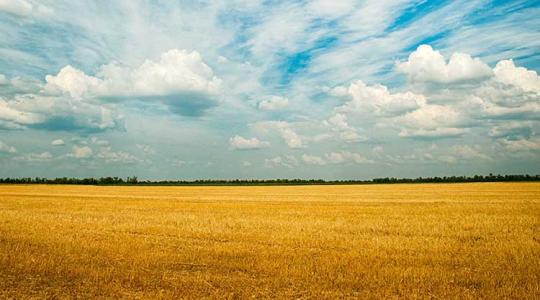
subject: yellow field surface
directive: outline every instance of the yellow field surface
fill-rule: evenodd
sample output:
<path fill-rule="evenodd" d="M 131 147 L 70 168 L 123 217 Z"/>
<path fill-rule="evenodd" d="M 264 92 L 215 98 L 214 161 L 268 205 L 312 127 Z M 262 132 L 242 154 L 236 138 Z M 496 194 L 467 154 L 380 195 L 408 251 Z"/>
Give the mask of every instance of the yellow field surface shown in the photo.
<path fill-rule="evenodd" d="M 470 183 L 462 184 L 248 187 L 118 187 L 31 185 L 0 185 L 0 298 L 298 298 L 321 299 L 350 298 L 483 298 L 488 299 L 503 298 L 540 299 L 540 183 Z"/>

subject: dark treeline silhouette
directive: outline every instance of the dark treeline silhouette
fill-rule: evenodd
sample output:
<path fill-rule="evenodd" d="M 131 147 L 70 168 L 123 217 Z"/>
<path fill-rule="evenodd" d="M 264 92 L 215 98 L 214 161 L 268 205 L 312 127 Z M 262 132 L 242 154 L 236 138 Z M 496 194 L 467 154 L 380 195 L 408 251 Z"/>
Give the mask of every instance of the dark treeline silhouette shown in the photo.
<path fill-rule="evenodd" d="M 162 180 L 158 181 L 144 180 L 140 180 L 135 176 L 124 179 L 119 177 L 82 178 L 67 178 L 67 177 L 51 179 L 45 178 L 0 178 L 0 184 L 64 184 L 91 185 L 176 185 L 180 186 L 193 185 L 326 185 L 367 184 L 387 184 L 410 183 L 455 183 L 478 182 L 509 182 L 532 181 L 540 181 L 540 175 L 499 175 L 489 174 L 489 175 L 429 177 L 409 178 L 398 178 L 390 177 L 367 180 L 346 180 L 298 179 L 271 179 L 267 180 L 249 179 L 217 180 L 208 179 L 187 181 L 188 180 Z"/>

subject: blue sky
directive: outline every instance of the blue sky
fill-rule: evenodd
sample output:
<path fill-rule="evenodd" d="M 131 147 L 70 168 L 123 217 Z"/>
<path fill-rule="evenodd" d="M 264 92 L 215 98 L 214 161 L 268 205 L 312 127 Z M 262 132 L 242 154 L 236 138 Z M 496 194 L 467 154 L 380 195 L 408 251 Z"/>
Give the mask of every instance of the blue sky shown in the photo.
<path fill-rule="evenodd" d="M 62 1 L 0 0 L 0 177 L 37 176 L 51 177 L 134 176 L 152 179 L 175 178 L 293 178 L 362 179 L 387 176 L 406 177 L 496 173 L 540 173 L 540 77 L 540 1 L 412 1 L 402 0 L 354 1 L 350 0 L 278 1 L 237 0 L 225 1 Z"/>

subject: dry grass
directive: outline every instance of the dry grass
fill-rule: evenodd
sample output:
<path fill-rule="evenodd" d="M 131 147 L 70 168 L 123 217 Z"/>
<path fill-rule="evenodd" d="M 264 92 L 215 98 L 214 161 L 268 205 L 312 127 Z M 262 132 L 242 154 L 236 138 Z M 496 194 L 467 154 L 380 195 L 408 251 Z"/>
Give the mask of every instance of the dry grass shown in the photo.
<path fill-rule="evenodd" d="M 486 183 L 481 184 L 447 184 L 274 187 L 98 187 L 88 186 L 0 185 L 0 298 L 112 298 L 369 298 L 540 298 L 540 183 Z"/>

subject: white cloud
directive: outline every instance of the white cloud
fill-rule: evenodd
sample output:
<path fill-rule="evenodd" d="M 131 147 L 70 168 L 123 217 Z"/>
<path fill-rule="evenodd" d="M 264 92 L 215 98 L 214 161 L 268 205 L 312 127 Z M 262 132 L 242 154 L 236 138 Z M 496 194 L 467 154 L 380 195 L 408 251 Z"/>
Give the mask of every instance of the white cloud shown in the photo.
<path fill-rule="evenodd" d="M 166 52 L 161 55 L 159 61 L 146 60 L 142 65 L 136 68 L 127 68 L 121 67 L 115 64 L 110 64 L 102 67 L 98 75 L 104 78 L 103 86 L 100 87 L 100 94 L 110 96 L 161 96 L 174 95 L 186 92 L 198 92 L 212 94 L 216 93 L 219 89 L 221 84 L 221 80 L 215 76 L 211 68 L 204 63 L 200 54 L 196 51 L 191 51 L 175 49 Z"/>
<path fill-rule="evenodd" d="M 151 155 L 156 153 L 154 152 L 156 152 L 154 148 L 148 145 L 142 144 L 136 144 L 136 147 L 145 153 Z"/>
<path fill-rule="evenodd" d="M 229 139 L 229 141 L 230 145 L 235 149 L 241 150 L 256 149 L 266 148 L 270 146 L 270 143 L 266 141 L 260 141 L 259 139 L 255 138 L 245 138 L 241 136 L 237 135 Z"/>
<path fill-rule="evenodd" d="M 61 139 L 55 139 L 57 140 L 53 140 L 51 143 L 51 145 L 56 146 L 61 146 L 65 145 L 65 142 Z"/>
<path fill-rule="evenodd" d="M 415 52 L 411 53 L 407 61 L 403 62 L 397 64 L 397 70 L 408 75 L 409 80 L 413 82 L 428 82 L 449 83 L 485 79 L 491 77 L 493 73 L 490 67 L 477 58 L 472 58 L 470 55 L 462 53 L 454 53 L 447 63 L 444 57 L 440 52 L 435 50 L 430 45 L 420 45 Z"/>
<path fill-rule="evenodd" d="M 113 163 L 122 163 L 129 164 L 141 162 L 141 160 L 135 156 L 129 153 L 121 151 L 112 151 L 111 147 L 102 147 L 99 151 L 96 156 L 101 159 L 102 159 L 106 162 Z M 91 152 L 85 152 L 79 153 L 87 157 L 93 153 Z M 91 148 L 86 147 L 86 151 Z"/>
<path fill-rule="evenodd" d="M 22 109 L 17 109 L 14 104 L 6 101 L 0 98 L 0 120 L 16 124 L 27 125 L 35 124 L 41 122 L 43 122 L 45 118 L 39 114 L 31 112 L 28 112 Z"/>
<path fill-rule="evenodd" d="M 540 138 L 536 137 L 529 139 L 508 140 L 506 139 L 500 139 L 499 142 L 501 144 L 506 148 L 511 151 L 523 152 L 524 151 L 531 151 L 540 152 Z"/>
<path fill-rule="evenodd" d="M 42 88 L 43 84 L 38 80 L 30 77 L 26 77 L 16 76 L 9 79 L 4 75 L 0 74 L 0 97 L 4 97 L 7 99 L 11 98 L 15 95 L 30 94 L 40 93 L 39 92 Z"/>
<path fill-rule="evenodd" d="M 369 159 L 358 153 L 355 153 L 346 151 L 343 151 L 339 152 L 334 152 L 328 153 L 325 155 L 328 161 L 335 164 L 338 164 L 350 161 L 354 163 L 359 164 L 374 163 L 374 161 Z"/>
<path fill-rule="evenodd" d="M 30 153 L 20 156 L 14 157 L 13 160 L 20 161 L 24 161 L 32 163 L 37 162 L 46 162 L 52 160 L 53 158 L 52 154 L 48 152 L 44 152 L 40 153 Z"/>
<path fill-rule="evenodd" d="M 371 111 L 380 116 L 391 116 L 400 114 L 411 111 L 426 104 L 426 100 L 424 96 L 409 92 L 391 94 L 386 86 L 381 85 L 367 86 L 363 81 L 359 80 L 358 81 L 350 85 L 348 89 L 348 94 L 351 98 L 351 100 L 337 109 L 340 112 L 350 113 L 351 112 Z"/>
<path fill-rule="evenodd" d="M 496 126 L 492 127 L 489 131 L 489 136 L 495 138 L 503 138 L 511 140 L 529 139 L 534 133 L 532 129 L 533 123 L 528 121 L 524 122 L 505 122 Z"/>
<path fill-rule="evenodd" d="M 326 165 L 327 162 L 322 158 L 318 156 L 303 154 L 302 157 L 303 162 L 310 165 L 320 165 L 318 166 Z"/>
<path fill-rule="evenodd" d="M 262 132 L 266 132 L 274 130 L 279 132 L 280 135 L 285 142 L 289 148 L 293 148 L 293 149 L 305 147 L 302 137 L 295 132 L 291 127 L 292 126 L 288 122 L 280 121 L 263 121 L 252 124 L 253 128 Z"/>
<path fill-rule="evenodd" d="M 96 137 L 91 137 L 90 140 L 91 143 L 102 146 L 108 146 L 109 144 L 110 143 L 106 140 L 99 139 Z"/>
<path fill-rule="evenodd" d="M 20 112 L 19 117 L 24 116 L 26 120 L 19 120 L 18 123 L 24 125 L 32 125 L 46 129 L 59 130 L 68 130 L 72 129 L 87 130 L 103 130 L 118 127 L 123 117 L 118 114 L 112 105 L 103 105 L 95 103 L 82 101 L 75 103 L 70 98 L 49 96 L 25 94 L 26 95 L 17 96 L 9 103 L 10 107 Z"/>
<path fill-rule="evenodd" d="M 461 112 L 449 106 L 439 105 L 425 105 L 423 107 L 399 117 L 394 118 L 394 122 L 400 127 L 402 128 L 399 135 L 405 137 L 443 137 L 458 136 L 467 132 L 466 126 L 468 120 Z"/>
<path fill-rule="evenodd" d="M 300 136 L 294 131 L 290 128 L 282 128 L 281 130 L 280 128 L 281 135 L 284 140 L 289 148 L 302 148 L 305 146 L 304 145 Z"/>
<path fill-rule="evenodd" d="M 278 96 L 273 96 L 269 98 L 269 99 L 261 101 L 258 106 L 260 110 L 265 110 L 270 111 L 279 110 L 287 108 L 289 104 L 289 100 L 286 98 Z"/>
<path fill-rule="evenodd" d="M 325 141 L 330 139 L 334 136 L 332 134 L 326 133 L 321 133 L 313 136 L 307 137 L 305 137 L 306 140 L 311 141 L 317 143 Z"/>
<path fill-rule="evenodd" d="M 346 153 L 346 157 L 350 157 L 354 163 L 360 164 L 373 163 L 374 163 L 374 161 L 367 158 L 360 154 L 356 153 Z"/>
<path fill-rule="evenodd" d="M 515 86 L 520 88 L 526 92 L 533 92 L 540 93 L 540 78 L 535 71 L 531 70 L 521 67 L 516 67 L 512 60 L 504 60 L 499 62 L 498 62 L 496 66 L 493 71 L 494 71 L 496 77 L 496 81 L 506 84 Z"/>
<path fill-rule="evenodd" d="M 0 152 L 15 153 L 17 152 L 16 148 L 12 146 L 7 145 L 7 144 L 2 141 L 0 141 Z"/>
<path fill-rule="evenodd" d="M 342 131 L 354 129 L 348 124 L 347 120 L 347 116 L 343 114 L 340 113 L 336 113 L 327 120 L 327 124 L 332 125 L 338 130 Z"/>
<path fill-rule="evenodd" d="M 346 142 L 353 142 L 364 141 L 368 139 L 357 133 L 356 129 L 349 125 L 346 115 L 341 113 L 336 113 L 323 123 L 328 126 L 334 131 L 339 133 L 339 137 Z"/>
<path fill-rule="evenodd" d="M 339 135 L 340 138 L 346 142 L 356 142 L 365 141 L 368 139 L 365 137 L 360 135 L 354 130 L 348 130 L 346 131 L 342 131 Z"/>
<path fill-rule="evenodd" d="M 68 65 L 59 71 L 59 72 L 56 76 L 48 75 L 45 77 L 46 81 L 45 90 L 49 92 L 63 92 L 69 94 L 73 98 L 79 100 L 88 94 L 88 92 L 98 87 L 103 82 L 100 79 L 87 75 L 83 72 Z"/>
<path fill-rule="evenodd" d="M 404 137 L 430 138 L 458 137 L 463 135 L 469 132 L 469 128 L 445 128 L 425 129 L 422 128 L 418 129 L 404 129 L 400 131 L 399 136 Z"/>
<path fill-rule="evenodd" d="M 336 164 L 340 164 L 344 162 L 345 162 L 346 159 L 343 153 L 337 152 L 333 152 L 331 153 L 327 153 L 326 155 L 326 159 L 330 162 Z"/>
<path fill-rule="evenodd" d="M 221 54 L 218 58 L 218 62 L 222 64 L 224 64 L 230 62 L 228 58 L 224 56 L 221 56 Z"/>
<path fill-rule="evenodd" d="M 324 91 L 328 93 L 330 95 L 336 97 L 345 97 L 349 96 L 349 91 L 347 87 L 343 86 L 338 86 L 331 89 L 326 88 Z"/>
<path fill-rule="evenodd" d="M 294 167 L 298 166 L 298 161 L 294 156 L 290 155 L 287 155 L 283 157 L 279 156 L 273 158 L 265 159 L 264 163 L 265 167 L 269 168 L 280 167 L 294 168 Z"/>
<path fill-rule="evenodd" d="M 492 160 L 491 157 L 484 153 L 482 153 L 482 149 L 478 146 L 473 148 L 473 147 L 466 145 L 454 145 L 451 150 L 454 154 L 462 158 L 467 159 L 491 160 Z"/>
<path fill-rule="evenodd" d="M 410 55 L 409 60 L 397 65 L 397 69 L 409 75 L 409 83 L 415 83 L 405 87 L 412 90 L 392 94 L 384 85 L 366 85 L 361 79 L 353 83 L 348 87 L 340 86 L 333 89 L 326 89 L 329 94 L 340 97 L 349 97 L 349 101 L 336 107 L 332 116 L 323 123 L 331 127 L 333 131 L 337 131 L 343 139 L 354 139 L 358 137 L 357 129 L 374 124 L 379 128 L 392 128 L 399 131 L 399 136 L 424 138 L 458 137 L 473 131 L 473 127 L 481 128 L 496 120 L 536 120 L 540 109 L 540 81 L 536 72 L 515 66 L 512 61 L 501 61 L 492 71 L 485 63 L 464 53 L 454 53 L 448 62 L 440 53 L 429 46 L 423 45 Z M 354 114 L 353 123 L 349 124 L 347 118 Z"/>
<path fill-rule="evenodd" d="M 206 65 L 197 51 L 190 52 L 186 50 L 173 49 L 163 53 L 158 61 L 147 60 L 141 65 L 135 68 L 124 67 L 114 63 L 102 66 L 96 77 L 87 75 L 83 72 L 68 65 L 61 70 L 56 76 L 50 75 L 46 76 L 45 91 L 50 93 L 61 92 L 68 94 L 75 99 L 90 98 L 125 98 L 156 99 L 166 104 L 174 112 L 187 115 L 198 115 L 205 109 L 218 104 L 217 99 L 221 84 L 221 80 L 215 76 L 211 68 Z"/>
<path fill-rule="evenodd" d="M 405 87 L 413 90 L 396 93 L 392 93 L 383 85 L 367 85 L 359 79 L 348 87 L 340 86 L 327 91 L 332 95 L 350 98 L 347 102 L 336 107 L 332 116 L 323 123 L 340 133 L 342 139 L 358 139 L 357 126 L 368 126 L 372 123 L 379 128 L 392 128 L 399 131 L 399 136 L 406 137 L 429 138 L 458 137 L 470 132 L 473 127 L 481 128 L 497 120 L 536 120 L 540 110 L 540 80 L 536 72 L 515 66 L 512 61 L 500 61 L 493 70 L 478 59 L 474 59 L 469 55 L 455 52 L 447 63 L 441 53 L 424 44 L 411 54 L 408 61 L 397 65 L 397 69 L 408 74 L 411 82 L 416 83 Z M 353 116 L 354 124 L 349 124 L 348 117 Z M 457 82 L 468 84 L 451 84 Z"/>
<path fill-rule="evenodd" d="M 74 145 L 72 148 L 72 152 L 69 156 L 76 158 L 88 158 L 93 155 L 93 151 L 90 147 L 86 146 L 80 146 Z"/>
<path fill-rule="evenodd" d="M 334 152 L 326 153 L 324 157 L 317 156 L 313 155 L 303 154 L 302 159 L 306 164 L 323 166 L 329 163 L 334 164 L 341 164 L 345 163 L 350 162 L 357 164 L 367 164 L 375 162 L 358 153 L 356 153 L 345 151 L 341 151 L 339 152 Z"/>

